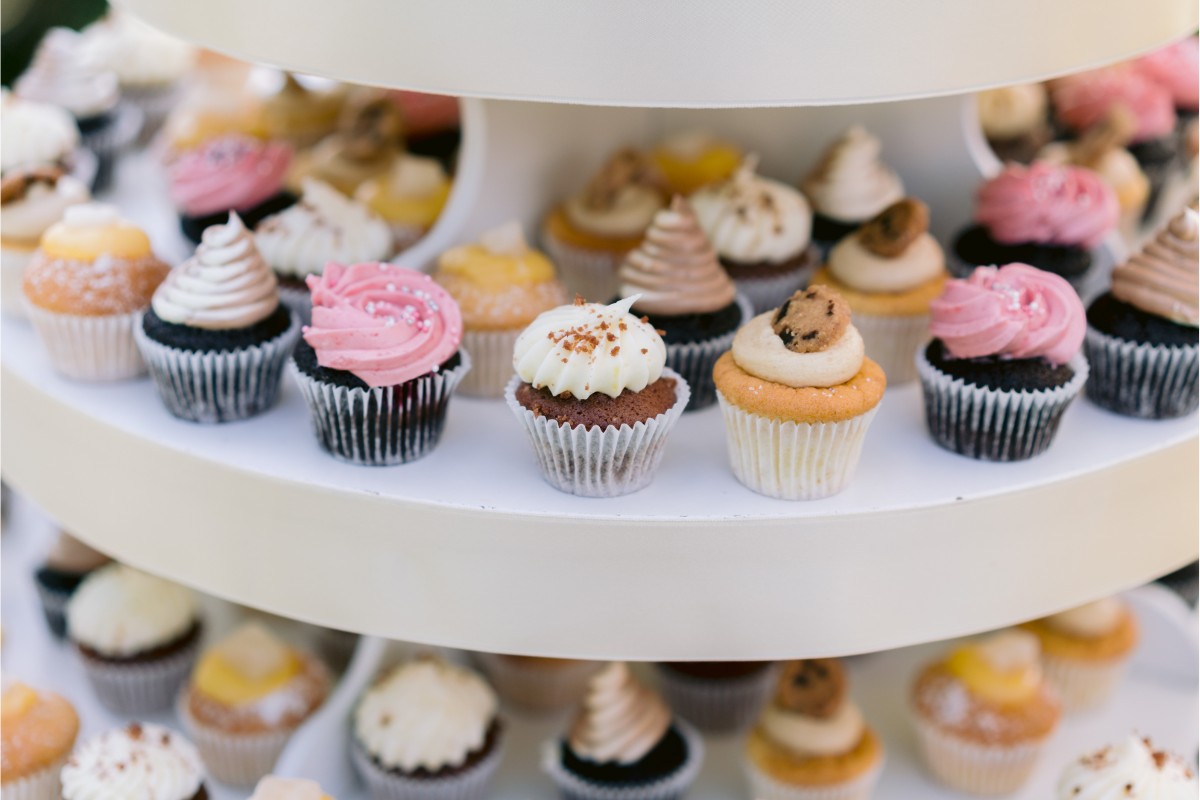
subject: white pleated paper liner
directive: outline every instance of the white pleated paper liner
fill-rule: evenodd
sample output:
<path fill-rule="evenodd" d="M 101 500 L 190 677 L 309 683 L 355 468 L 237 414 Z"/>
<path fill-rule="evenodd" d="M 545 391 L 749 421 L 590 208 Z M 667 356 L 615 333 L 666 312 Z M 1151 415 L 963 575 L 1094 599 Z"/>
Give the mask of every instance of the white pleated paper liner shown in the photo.
<path fill-rule="evenodd" d="M 551 778 L 558 789 L 559 796 L 565 800 L 674 800 L 684 797 L 698 774 L 704 758 L 704 745 L 701 737 L 688 723 L 676 718 L 671 722 L 685 741 L 687 754 L 684 762 L 673 772 L 652 782 L 632 785 L 604 785 L 578 776 L 566 769 L 562 764 L 559 740 L 544 742 L 542 750 L 542 768 Z"/>
<path fill-rule="evenodd" d="M 932 723 L 916 716 L 914 720 L 919 752 L 929 773 L 943 784 L 957 791 L 984 796 L 1001 796 L 1014 793 L 1026 783 L 1043 749 L 1045 739 L 1012 745 L 976 743 L 944 731 Z"/>
<path fill-rule="evenodd" d="M 280 301 L 296 315 L 302 326 L 311 324 L 312 306 L 310 293 L 306 286 L 297 287 L 280 282 L 278 286 Z"/>
<path fill-rule="evenodd" d="M 141 324 L 142 310 L 127 314 L 92 316 L 80 316 L 46 311 L 26 301 L 24 305 L 26 314 L 33 324 L 46 350 L 53 369 L 68 378 L 91 381 L 118 381 L 137 377 L 145 373 L 145 365 L 134 339 L 134 329 Z"/>
<path fill-rule="evenodd" d="M 1164 419 L 1185 416 L 1196 410 L 1200 396 L 1200 345 L 1178 346 L 1134 342 L 1103 333 L 1089 325 L 1085 339 L 1085 350 L 1091 373 L 1085 388 L 1088 399 L 1099 406 L 1122 415 L 1146 419 Z"/>
<path fill-rule="evenodd" d="M 724 335 L 701 341 L 684 343 L 666 343 L 666 366 L 672 369 L 685 379 L 691 392 L 691 398 L 684 411 L 696 411 L 713 405 L 716 401 L 716 391 L 712 373 L 716 362 L 731 346 L 738 328 L 746 324 L 754 315 L 753 307 L 748 298 L 739 293 L 735 299 L 741 315 L 736 325 Z"/>
<path fill-rule="evenodd" d="M 188 351 L 161 343 L 149 337 L 141 323 L 134 328 L 135 340 L 145 361 L 160 397 L 170 412 L 178 418 L 200 423 L 218 423 L 250 418 L 271 408 L 277 397 L 283 370 L 300 335 L 300 321 L 292 311 L 288 328 L 274 338 L 252 346 L 226 351 Z"/>
<path fill-rule="evenodd" d="M 945 373 L 933 366 L 922 349 L 915 359 L 923 388 L 927 425 L 933 440 L 943 447 L 959 454 L 982 460 L 1005 462 L 1029 459 L 1045 451 L 1052 443 L 1063 414 L 1088 380 L 1088 361 L 1079 353 L 1068 362 L 1075 374 L 1065 385 L 1048 389 L 1015 391 L 979 387 Z"/>
<path fill-rule="evenodd" d="M 1043 674 L 1047 682 L 1057 692 L 1065 711 L 1074 713 L 1088 710 L 1102 706 L 1112 697 L 1125 672 L 1128 658 L 1124 656 L 1100 660 L 1062 658 L 1050 655 L 1043 651 L 1041 657 Z"/>
<path fill-rule="evenodd" d="M 517 401 L 516 391 L 523 381 L 515 375 L 506 387 L 505 400 L 527 432 L 543 475 L 548 483 L 563 492 L 585 497 L 614 497 L 638 491 L 651 483 L 664 452 L 668 434 L 681 415 L 690 397 L 689 385 L 680 375 L 666 367 L 661 375 L 676 380 L 676 402 L 664 412 L 648 420 L 629 425 L 585 428 L 581 425 L 573 427 L 535 414 Z"/>
<path fill-rule="evenodd" d="M 617 270 L 627 254 L 623 251 L 589 250 L 565 243 L 547 231 L 543 231 L 542 246 L 558 270 L 559 276 L 571 294 L 581 294 L 586 301 L 604 304 L 611 302 L 619 293 Z"/>
<path fill-rule="evenodd" d="M 507 385 L 513 376 L 513 352 L 516 341 L 524 329 L 497 331 L 483 331 L 467 330 L 463 332 L 462 347 L 471 353 L 472 369 L 459 384 L 458 391 L 461 395 L 473 397 L 495 399 L 503 397 Z"/>
<path fill-rule="evenodd" d="M 189 707 L 186 690 L 180 693 L 176 703 L 176 711 L 185 732 L 198 751 L 209 776 L 231 786 L 250 788 L 271 771 L 295 729 L 276 730 L 258 733 L 236 733 L 217 729 L 206 725 L 195 718 Z"/>
<path fill-rule="evenodd" d="M 738 292 L 749 300 L 753 308 L 753 316 L 779 307 L 797 291 L 807 287 L 822 260 L 812 255 L 801 267 L 783 274 L 754 278 L 740 277 L 734 279 Z"/>
<path fill-rule="evenodd" d="M 775 688 L 778 672 L 777 665 L 765 665 L 760 669 L 746 675 L 718 678 L 705 678 L 685 674 L 663 665 L 656 670 L 662 695 L 674 713 L 696 726 L 700 730 L 707 733 L 729 733 L 748 729 L 754 722 Z"/>
<path fill-rule="evenodd" d="M 459 383 L 472 367 L 471 357 L 464 348 L 458 351 L 460 362 L 455 368 L 426 374 L 396 386 L 363 388 L 351 388 L 318 381 L 305 373 L 293 364 L 291 370 L 310 409 L 316 435 L 321 445 L 337 459 L 358 465 L 384 466 L 408 463 L 423 457 L 437 445 L 441 437 L 451 396 Z"/>
<path fill-rule="evenodd" d="M 519 710 L 533 714 L 551 714 L 572 708 L 580 702 L 593 675 L 604 666 L 603 662 L 584 661 L 547 667 L 530 666 L 522 661 L 491 653 L 478 652 L 473 654 L 474 659 L 503 700 Z"/>
<path fill-rule="evenodd" d="M 3 800 L 61 800 L 61 783 L 60 774 L 70 755 L 69 751 L 51 764 L 27 776 L 13 780 L 5 780 L 3 784 Z"/>
<path fill-rule="evenodd" d="M 110 662 L 97 659 L 80 652 L 80 657 L 87 677 L 101 703 L 115 713 L 131 716 L 153 713 L 170 709 L 187 678 L 198 655 L 201 636 L 194 636 L 191 642 L 179 650 L 161 658 L 124 662 Z"/>
<path fill-rule="evenodd" d="M 421 777 L 407 776 L 383 768 L 369 755 L 357 740 L 350 745 L 352 761 L 358 773 L 367 785 L 371 800 L 483 800 L 487 795 L 489 784 L 502 759 L 504 733 L 500 732 L 490 752 L 468 769 L 442 777 Z"/>
<path fill-rule="evenodd" d="M 785 783 L 769 775 L 749 760 L 744 761 L 744 769 L 753 800 L 869 800 L 877 783 L 886 760 L 882 757 L 873 765 L 861 774 L 841 783 L 825 785 L 805 785 Z"/>
<path fill-rule="evenodd" d="M 103 191 L 110 184 L 116 160 L 120 153 L 134 144 L 137 140 L 144 124 L 144 114 L 137 106 L 122 103 L 117 106 L 110 121 L 92 130 L 81 133 L 81 144 L 95 154 L 98 160 L 96 174 L 93 185 L 93 192 Z"/>
<path fill-rule="evenodd" d="M 917 381 L 916 355 L 930 340 L 928 314 L 906 316 L 866 314 L 856 311 L 852 313 L 854 325 L 863 338 L 866 355 L 880 365 L 886 375 L 888 388 Z"/>

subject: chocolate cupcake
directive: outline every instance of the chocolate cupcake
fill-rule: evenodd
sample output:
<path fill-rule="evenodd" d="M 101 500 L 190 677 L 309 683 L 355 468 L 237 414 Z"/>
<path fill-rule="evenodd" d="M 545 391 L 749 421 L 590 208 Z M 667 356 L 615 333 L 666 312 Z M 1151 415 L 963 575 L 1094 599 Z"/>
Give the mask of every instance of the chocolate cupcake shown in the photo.
<path fill-rule="evenodd" d="M 98 800 L 110 798 L 153 798 L 157 800 L 206 800 L 209 796 L 204 783 L 204 772 L 197 750 L 178 733 L 153 723 L 132 722 L 123 728 L 108 731 L 86 742 L 75 751 L 62 771 L 62 800 Z"/>
<path fill-rule="evenodd" d="M 1043 83 L 1031 83 L 1007 86 L 981 92 L 976 96 L 981 127 L 991 149 L 1002 162 L 1028 163 L 1033 160 L 1038 150 L 1050 141 L 1054 132 L 1049 122 L 1049 95 Z"/>
<path fill-rule="evenodd" d="M 722 662 L 712 661 L 693 662 L 662 662 L 656 665 L 663 696 L 674 713 L 687 720 L 703 732 L 728 733 L 743 730 L 751 724 L 770 694 L 777 676 L 774 662 L 755 661 Z"/>
<path fill-rule="evenodd" d="M 66 606 L 74 592 L 88 575 L 110 562 L 109 557 L 97 551 L 65 532 L 60 530 L 50 551 L 35 572 L 34 577 L 47 625 L 55 636 L 62 637 L 66 631 Z"/>

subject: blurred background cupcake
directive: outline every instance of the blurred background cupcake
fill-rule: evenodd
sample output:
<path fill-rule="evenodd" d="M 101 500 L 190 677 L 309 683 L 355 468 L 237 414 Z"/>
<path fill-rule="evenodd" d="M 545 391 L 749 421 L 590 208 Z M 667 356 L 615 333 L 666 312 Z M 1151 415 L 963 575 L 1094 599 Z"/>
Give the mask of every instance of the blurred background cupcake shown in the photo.
<path fill-rule="evenodd" d="M 57 694 L 39 690 L 18 681 L 10 681 L 5 685 L 0 702 L 0 793 L 12 800 L 62 800 L 60 773 L 72 751 L 79 731 L 79 721 L 76 711 L 69 701 Z"/>
<path fill-rule="evenodd" d="M 34 577 L 46 622 L 52 633 L 58 637 L 64 636 L 66 631 L 66 606 L 74 592 L 88 575 L 111 561 L 109 557 L 93 549 L 63 530 L 59 530 L 49 551 L 35 572 Z"/>
<path fill-rule="evenodd" d="M 314 145 L 335 131 L 349 92 L 344 86 L 336 84 L 310 88 L 300 81 L 293 73 L 285 72 L 280 75 L 278 88 L 262 98 L 262 120 L 266 136 L 272 139 L 288 142 L 295 150 L 299 151 Z"/>
<path fill-rule="evenodd" d="M 316 178 L 329 184 L 345 195 L 353 196 L 360 185 L 372 178 L 386 174 L 404 150 L 403 123 L 400 112 L 383 91 L 359 87 L 350 92 L 341 111 L 337 130 L 310 149 L 298 154 L 289 173 L 288 184 L 293 190 L 303 187 L 306 178 Z"/>
<path fill-rule="evenodd" d="M 668 189 L 673 194 L 689 195 L 706 186 L 726 180 L 734 173 L 744 158 L 743 152 L 734 144 L 704 131 L 690 130 L 677 133 L 662 139 L 651 151 L 651 156 L 664 178 Z"/>
<path fill-rule="evenodd" d="M 226 81 L 223 72 L 218 71 L 215 77 L 200 70 L 194 84 L 190 86 L 180 102 L 175 105 L 165 120 L 159 139 L 163 160 L 168 165 L 176 159 L 190 151 L 201 147 L 208 141 L 229 135 L 246 136 L 262 139 L 268 139 L 261 99 L 247 90 L 245 83 L 245 75 L 240 73 Z"/>
<path fill-rule="evenodd" d="M 111 730 L 89 739 L 78 748 L 62 771 L 62 800 L 94 800 L 98 798 L 120 798 L 152 797 L 156 800 L 206 800 L 209 796 L 204 783 L 204 770 L 196 748 L 181 735 L 160 725 L 143 722 L 130 722 L 125 727 Z"/>
<path fill-rule="evenodd" d="M 1198 784 L 1193 765 L 1180 756 L 1155 748 L 1149 738 L 1131 733 L 1120 745 L 1104 747 L 1094 752 L 1084 754 L 1064 768 L 1059 779 L 1055 800 L 1076 800 L 1080 798 L 1102 798 L 1126 796 L 1132 798 L 1162 798 L 1166 800 L 1189 800 L 1197 796 Z"/>
<path fill-rule="evenodd" d="M 981 127 L 989 146 L 1002 162 L 1011 161 L 1025 163 L 1031 162 L 1040 149 L 1051 140 L 1054 132 L 1049 122 L 1049 99 L 1047 89 L 1040 82 L 1007 86 L 981 92 L 976 96 Z"/>
<path fill-rule="evenodd" d="M 0 173 L 5 176 L 14 170 L 48 167 L 63 169 L 89 188 L 94 188 L 97 168 L 96 155 L 80 145 L 80 136 L 72 115 L 57 106 L 21 99 L 3 88 L 0 92 L 0 140 L 5 144 L 0 150 Z"/>
<path fill-rule="evenodd" d="M 362 203 L 391 226 L 395 249 L 399 253 L 415 244 L 433 227 L 449 198 L 452 183 L 441 163 L 435 159 L 404 153 L 397 158 L 387 173 L 369 179 L 360 185 L 355 193 L 355 199 Z"/>
<path fill-rule="evenodd" d="M 723 662 L 719 661 L 659 662 L 656 669 L 662 694 L 673 712 L 693 724 L 701 731 L 713 733 L 732 733 L 749 727 L 772 692 L 778 673 L 774 662 L 754 661 Z"/>
<path fill-rule="evenodd" d="M 316 781 L 298 778 L 286 778 L 274 776 L 266 776 L 259 781 L 249 800 L 335 800 L 324 792 Z"/>
<path fill-rule="evenodd" d="M 446 170 L 454 170 L 461 139 L 461 105 L 458 97 L 403 90 L 390 90 L 388 95 L 401 111 L 407 147 L 413 154 L 437 159 Z"/>
<path fill-rule="evenodd" d="M 581 700 L 592 676 L 604 665 L 600 662 L 580 660 L 498 654 L 478 652 L 472 655 L 503 701 L 518 711 L 536 715 L 558 713 L 576 706 Z"/>

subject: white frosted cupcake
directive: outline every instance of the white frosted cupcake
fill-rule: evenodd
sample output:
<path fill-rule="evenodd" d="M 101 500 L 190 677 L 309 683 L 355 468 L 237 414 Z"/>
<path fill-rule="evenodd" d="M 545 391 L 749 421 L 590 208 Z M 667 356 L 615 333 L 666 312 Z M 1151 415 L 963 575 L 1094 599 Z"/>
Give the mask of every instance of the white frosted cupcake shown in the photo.
<path fill-rule="evenodd" d="M 51 167 L 62 168 L 88 187 L 92 186 L 96 171 L 96 157 L 81 146 L 78 128 L 70 114 L 57 106 L 21 99 L 4 89 L 0 89 L 0 140 L 5 144 L 0 150 L 0 170 L 6 177 L 12 170 Z"/>
<path fill-rule="evenodd" d="M 1184 759 L 1174 754 L 1153 748 L 1150 739 L 1131 735 L 1119 746 L 1109 746 L 1082 756 L 1065 768 L 1059 781 L 1056 794 L 1057 800 L 1195 800 L 1198 788 L 1196 774 Z"/>
<path fill-rule="evenodd" d="M 62 770 L 62 800 L 130 800 L 134 798 L 152 798 L 156 800 L 204 800 L 209 796 L 204 783 L 204 771 L 197 751 L 183 736 L 165 727 L 151 723 L 132 722 L 123 728 L 111 730 L 91 739 L 78 748 Z"/>

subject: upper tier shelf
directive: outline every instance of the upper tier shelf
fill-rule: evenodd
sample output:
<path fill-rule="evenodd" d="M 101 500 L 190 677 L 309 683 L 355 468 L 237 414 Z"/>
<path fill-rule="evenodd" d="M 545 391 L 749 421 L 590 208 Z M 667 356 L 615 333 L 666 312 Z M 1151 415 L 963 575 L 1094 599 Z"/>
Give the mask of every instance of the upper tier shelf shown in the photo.
<path fill-rule="evenodd" d="M 1038 80 L 1136 55 L 1197 29 L 1198 11 L 1191 0 L 1054 0 L 851 2 L 779 0 L 603 0 L 521 0 L 493 4 L 459 0 L 424 3 L 395 0 L 292 0 L 286 3 L 233 0 L 117 0 L 119 4 L 165 31 L 236 57 L 353 82 L 464 96 L 621 106 L 728 107 L 853 104 L 958 93 L 1004 84 Z"/>

